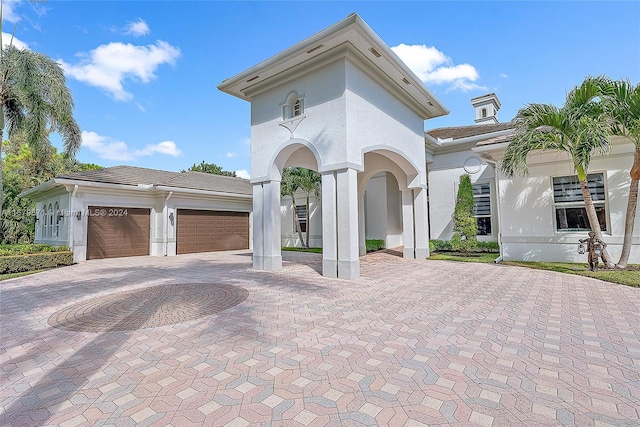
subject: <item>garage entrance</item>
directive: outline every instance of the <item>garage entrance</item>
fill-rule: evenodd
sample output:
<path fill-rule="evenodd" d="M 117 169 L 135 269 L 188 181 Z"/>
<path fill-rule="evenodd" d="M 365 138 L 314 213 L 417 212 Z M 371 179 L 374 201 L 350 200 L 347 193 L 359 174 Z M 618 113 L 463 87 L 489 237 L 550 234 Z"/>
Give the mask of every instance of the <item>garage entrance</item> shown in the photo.
<path fill-rule="evenodd" d="M 87 259 L 97 259 L 149 255 L 150 239 L 150 209 L 117 207 L 90 206 L 88 213 L 87 248 Z"/>
<path fill-rule="evenodd" d="M 177 214 L 177 254 L 246 249 L 249 249 L 249 213 L 243 212 L 232 212 L 178 209 Z"/>

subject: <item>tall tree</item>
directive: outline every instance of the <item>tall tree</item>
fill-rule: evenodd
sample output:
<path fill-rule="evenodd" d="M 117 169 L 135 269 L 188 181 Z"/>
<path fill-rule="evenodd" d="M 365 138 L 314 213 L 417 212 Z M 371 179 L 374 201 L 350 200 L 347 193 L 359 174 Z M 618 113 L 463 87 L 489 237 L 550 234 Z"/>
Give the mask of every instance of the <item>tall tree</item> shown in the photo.
<path fill-rule="evenodd" d="M 222 167 L 217 165 L 213 163 L 207 163 L 203 161 L 199 164 L 195 164 L 185 171 L 185 170 L 180 171 L 182 172 L 191 171 L 207 173 L 212 174 L 225 176 L 236 177 L 236 173 L 233 171 L 225 171 Z"/>
<path fill-rule="evenodd" d="M 45 162 L 34 157 L 28 145 L 17 138 L 10 141 L 5 141 L 4 146 L 5 157 L 2 159 L 3 165 L 2 171 L 4 184 L 3 189 L 3 213 L 0 223 L 0 244 L 23 243 L 32 243 L 34 236 L 34 229 L 35 203 L 28 199 L 19 198 L 18 194 L 63 173 L 99 169 L 99 166 L 92 164 L 84 164 L 60 154 L 52 146 L 50 155 Z"/>
<path fill-rule="evenodd" d="M 587 77 L 582 83 L 567 94 L 564 105 L 560 108 L 550 104 L 530 104 L 519 110 L 513 121 L 514 129 L 514 136 L 506 151 L 500 167 L 506 175 L 511 177 L 517 174 L 527 175 L 528 171 L 527 164 L 527 156 L 532 152 L 542 150 L 555 150 L 568 153 L 579 181 L 589 223 L 597 238 L 602 239 L 602 233 L 587 181 L 587 174 L 592 156 L 607 153 L 610 147 L 609 133 L 610 121 L 604 112 L 601 98 L 604 78 Z M 605 249 L 602 255 L 604 261 L 608 267 L 613 267 L 613 262 Z"/>
<path fill-rule="evenodd" d="M 52 132 L 59 133 L 62 137 L 65 155 L 73 158 L 82 143 L 80 129 L 73 116 L 74 103 L 62 69 L 55 61 L 44 55 L 25 49 L 19 49 L 11 45 L 3 47 L 0 39 L 0 140 L 2 140 L 5 124 L 9 140 L 22 136 L 37 160 L 45 161 L 51 154 L 51 144 L 49 136 Z M 0 177 L 0 194 L 2 189 L 2 182 Z"/>
<path fill-rule="evenodd" d="M 453 217 L 454 229 L 454 235 L 452 239 L 452 244 L 457 247 L 453 249 L 470 249 L 477 245 L 477 222 L 474 216 L 474 206 L 475 202 L 473 192 L 473 188 L 469 174 L 460 175 L 460 177 Z"/>
<path fill-rule="evenodd" d="M 300 185 L 297 175 L 297 168 L 287 167 L 289 168 L 284 168 L 282 175 L 280 188 L 281 192 L 281 197 L 289 196 L 292 200 L 292 205 L 294 220 L 301 245 L 305 248 L 305 242 L 302 235 L 300 220 L 297 214 L 297 207 L 295 199 L 295 194 L 298 190 Z"/>
<path fill-rule="evenodd" d="M 616 266 L 620 268 L 626 268 L 630 254 L 637 207 L 640 176 L 640 83 L 633 86 L 629 80 L 622 80 L 618 81 L 608 81 L 604 89 L 604 102 L 605 110 L 613 120 L 612 134 L 626 137 L 635 145 L 634 158 L 630 174 L 631 179 L 626 213 L 623 245 L 619 261 Z"/>

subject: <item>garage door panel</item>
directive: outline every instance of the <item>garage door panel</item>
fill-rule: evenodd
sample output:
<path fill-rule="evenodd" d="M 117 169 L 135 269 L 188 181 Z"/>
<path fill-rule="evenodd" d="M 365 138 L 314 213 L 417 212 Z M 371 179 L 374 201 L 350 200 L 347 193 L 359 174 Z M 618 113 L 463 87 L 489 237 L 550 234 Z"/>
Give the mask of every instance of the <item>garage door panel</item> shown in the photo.
<path fill-rule="evenodd" d="M 179 209 L 177 216 L 177 254 L 230 250 L 249 249 L 249 214 L 240 212 L 230 212 L 195 210 L 185 210 Z"/>
<path fill-rule="evenodd" d="M 95 259 L 149 255 L 150 231 L 150 209 L 130 208 L 96 207 L 91 206 L 89 210 L 87 237 L 87 259 Z M 118 212 L 123 212 L 126 208 L 127 215 L 109 215 Z"/>

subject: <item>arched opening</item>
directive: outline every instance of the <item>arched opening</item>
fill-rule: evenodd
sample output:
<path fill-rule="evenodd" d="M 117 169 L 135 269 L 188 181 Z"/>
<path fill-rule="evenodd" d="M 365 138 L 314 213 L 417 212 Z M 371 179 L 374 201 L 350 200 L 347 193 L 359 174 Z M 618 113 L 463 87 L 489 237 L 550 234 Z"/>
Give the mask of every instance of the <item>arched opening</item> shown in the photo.
<path fill-rule="evenodd" d="M 254 184 L 253 242 L 254 256 L 254 267 L 267 270 L 279 270 L 282 264 L 282 247 L 299 247 L 303 246 L 322 247 L 322 213 L 320 192 L 321 178 L 317 174 L 319 162 L 319 155 L 313 144 L 306 140 L 292 139 L 278 149 L 270 162 L 268 181 Z M 291 191 L 288 187 L 288 180 L 293 169 L 297 172 L 313 171 L 316 188 L 306 186 L 307 182 L 295 182 L 297 187 Z"/>
<path fill-rule="evenodd" d="M 424 257 L 428 252 L 426 213 L 427 209 L 426 189 L 420 185 L 422 178 L 413 163 L 400 153 L 385 149 L 378 149 L 364 154 L 364 172 L 359 175 L 358 183 L 359 203 L 359 241 L 360 255 L 366 254 L 367 240 L 383 240 L 386 248 L 400 250 L 406 258 Z"/>

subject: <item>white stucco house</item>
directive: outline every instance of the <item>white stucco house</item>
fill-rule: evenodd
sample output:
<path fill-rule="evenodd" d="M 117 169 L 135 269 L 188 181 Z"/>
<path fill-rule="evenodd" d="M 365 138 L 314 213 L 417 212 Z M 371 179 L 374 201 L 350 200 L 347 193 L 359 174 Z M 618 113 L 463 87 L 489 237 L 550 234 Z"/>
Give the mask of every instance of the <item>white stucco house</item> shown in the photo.
<path fill-rule="evenodd" d="M 59 176 L 20 194 L 36 202 L 36 219 L 35 242 L 71 247 L 76 262 L 92 259 L 142 255 L 167 256 L 186 253 L 250 248 L 252 197 L 250 184 L 247 180 L 196 172 L 179 173 L 127 166 L 117 166 L 104 169 L 73 173 Z"/>
<path fill-rule="evenodd" d="M 76 261 L 108 256 L 167 255 L 214 250 L 252 248 L 255 269 L 278 270 L 282 266 L 281 247 L 300 245 L 293 215 L 303 218 L 305 211 L 292 212 L 290 199 L 279 197 L 282 169 L 291 165 L 312 169 L 322 174 L 322 197 L 310 203 L 310 223 L 300 226 L 310 230 L 310 246 L 323 248 L 323 272 L 325 276 L 349 279 L 359 277 L 359 257 L 365 253 L 365 239 L 384 239 L 388 248 L 402 246 L 404 257 L 424 259 L 429 255 L 429 239 L 451 239 L 452 217 L 460 175 L 468 173 L 474 186 L 480 240 L 499 241 L 503 260 L 585 261 L 576 251 L 578 238 L 584 238 L 589 228 L 580 191 L 569 159 L 559 152 L 540 152 L 529 157 L 529 176 L 509 178 L 500 173 L 499 164 L 512 135 L 511 124 L 498 122 L 500 102 L 494 93 L 472 98 L 474 124 L 425 131 L 425 120 L 447 114 L 448 110 L 356 13 L 276 55 L 220 83 L 218 89 L 251 103 L 251 181 L 194 173 L 179 173 L 120 166 L 58 177 L 22 194 L 37 201 L 38 217 L 35 241 L 72 246 Z M 589 181 L 610 254 L 616 259 L 621 249 L 634 146 L 624 139 L 614 139 L 610 154 L 592 159 Z M 640 227 L 635 227 L 630 263 L 640 263 Z M 127 222 L 120 216 L 127 209 Z"/>
<path fill-rule="evenodd" d="M 566 154 L 554 151 L 533 153 L 528 159 L 529 175 L 510 178 L 501 173 L 499 166 L 512 136 L 511 123 L 499 123 L 497 113 L 500 108 L 500 102 L 494 93 L 471 99 L 475 112 L 475 125 L 434 129 L 426 132 L 426 143 L 429 195 L 430 238 L 447 240 L 452 237 L 452 217 L 460 174 L 469 174 L 474 188 L 479 235 L 479 240 L 499 241 L 503 260 L 514 260 L 585 262 L 585 256 L 577 253 L 578 239 L 584 238 L 590 229 L 579 184 L 571 162 Z M 633 162 L 634 145 L 630 141 L 613 137 L 611 151 L 607 155 L 594 157 L 590 164 L 588 180 L 609 253 L 616 260 L 621 251 L 630 181 L 629 173 Z M 636 226 L 632 240 L 631 263 L 640 263 L 640 229 Z M 636 217 L 636 224 L 640 223 L 640 210 Z"/>
<path fill-rule="evenodd" d="M 405 258 L 423 258 L 428 255 L 426 170 L 424 143 L 424 120 L 449 113 L 441 103 L 357 14 L 351 16 L 276 55 L 222 82 L 218 89 L 251 103 L 251 167 L 253 192 L 253 264 L 256 269 L 276 270 L 281 268 L 281 216 L 280 183 L 283 167 L 300 166 L 318 171 L 322 176 L 321 221 L 323 256 L 323 275 L 351 279 L 359 276 L 359 257 L 365 251 L 365 191 L 371 178 L 382 172 L 390 172 L 397 181 L 402 219 L 402 240 Z"/>

